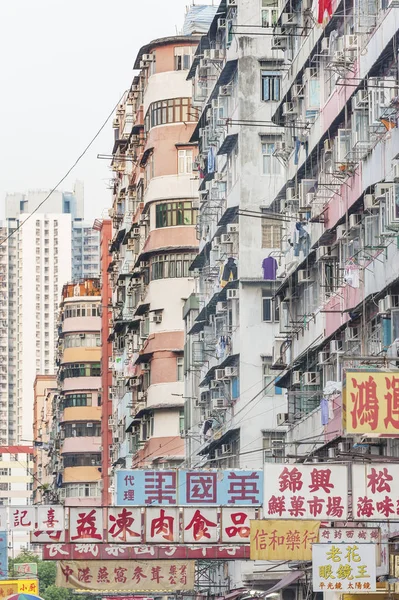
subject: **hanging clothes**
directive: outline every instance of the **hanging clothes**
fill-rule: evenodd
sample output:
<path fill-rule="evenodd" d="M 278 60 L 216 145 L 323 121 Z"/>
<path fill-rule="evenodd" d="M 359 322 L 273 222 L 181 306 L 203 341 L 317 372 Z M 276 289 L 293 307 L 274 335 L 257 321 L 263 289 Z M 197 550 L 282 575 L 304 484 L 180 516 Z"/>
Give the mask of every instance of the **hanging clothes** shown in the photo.
<path fill-rule="evenodd" d="M 322 426 L 324 426 L 328 424 L 329 420 L 329 406 L 328 408 L 329 403 L 327 399 L 326 398 L 322 398 L 320 402 L 321 416 L 321 422 Z"/>
<path fill-rule="evenodd" d="M 230 281 L 237 279 L 237 265 L 235 260 L 233 257 L 229 257 L 225 264 L 223 268 L 222 276 L 221 287 L 223 287 Z"/>
<path fill-rule="evenodd" d="M 299 155 L 301 147 L 303 146 L 305 150 L 306 156 L 306 160 L 308 157 L 308 140 L 306 134 L 298 134 L 298 136 L 294 137 L 295 144 L 294 149 L 294 164 L 298 166 L 299 160 Z"/>
<path fill-rule="evenodd" d="M 353 288 L 359 288 L 360 284 L 360 270 L 358 265 L 356 265 L 353 261 L 349 261 L 345 267 L 344 272 L 344 280 L 347 284 Z"/>
<path fill-rule="evenodd" d="M 215 169 L 215 161 L 214 150 L 212 146 L 211 146 L 208 151 L 207 159 L 208 163 L 208 172 L 209 174 L 214 173 Z"/>
<path fill-rule="evenodd" d="M 274 257 L 268 256 L 270 257 L 265 258 L 262 263 L 263 275 L 263 279 L 266 280 L 276 280 L 277 269 L 278 265 L 277 261 Z"/>
<path fill-rule="evenodd" d="M 294 257 L 299 257 L 301 251 L 303 253 L 303 257 L 306 258 L 310 251 L 310 236 L 309 234 L 301 222 L 296 222 L 293 239 L 294 249 Z"/>

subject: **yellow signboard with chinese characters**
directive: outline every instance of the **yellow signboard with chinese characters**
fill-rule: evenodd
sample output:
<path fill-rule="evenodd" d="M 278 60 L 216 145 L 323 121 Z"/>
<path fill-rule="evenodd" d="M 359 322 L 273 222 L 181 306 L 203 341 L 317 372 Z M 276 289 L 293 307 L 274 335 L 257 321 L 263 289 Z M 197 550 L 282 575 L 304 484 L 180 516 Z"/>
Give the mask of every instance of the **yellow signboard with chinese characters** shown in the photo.
<path fill-rule="evenodd" d="M 250 560 L 306 560 L 310 561 L 312 558 L 312 544 L 318 541 L 320 522 L 316 521 L 311 521 L 265 520 L 251 520 L 250 525 Z"/>
<path fill-rule="evenodd" d="M 15 579 L 13 580 L 0 580 L 0 598 L 6 598 L 12 594 L 25 593 L 33 595 L 37 595 L 39 590 L 38 583 L 38 579 Z"/>
<path fill-rule="evenodd" d="M 314 544 L 312 548 L 313 592 L 335 591 L 344 592 L 368 592 L 376 590 L 376 544 Z"/>
<path fill-rule="evenodd" d="M 60 561 L 57 565 L 56 586 L 61 587 L 82 590 L 109 591 L 118 592 L 131 592 L 144 591 L 148 592 L 194 590 L 194 577 L 195 561 L 170 560 L 150 561 L 132 561 L 122 560 L 100 561 Z"/>
<path fill-rule="evenodd" d="M 343 425 L 346 432 L 360 434 L 368 433 L 385 434 L 399 434 L 399 371 L 393 371 L 347 370 L 343 390 Z"/>

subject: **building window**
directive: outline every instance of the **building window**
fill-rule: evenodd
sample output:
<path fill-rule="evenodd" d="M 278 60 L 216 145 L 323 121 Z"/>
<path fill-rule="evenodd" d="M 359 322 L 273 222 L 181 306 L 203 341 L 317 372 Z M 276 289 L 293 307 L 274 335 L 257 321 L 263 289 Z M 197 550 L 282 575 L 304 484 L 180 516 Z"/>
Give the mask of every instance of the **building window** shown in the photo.
<path fill-rule="evenodd" d="M 101 347 L 101 338 L 100 334 L 81 333 L 79 334 L 74 334 L 66 335 L 64 339 L 64 348 L 79 347 Z"/>
<path fill-rule="evenodd" d="M 280 101 L 281 76 L 279 72 L 261 70 L 261 97 L 262 101 Z"/>
<path fill-rule="evenodd" d="M 178 174 L 192 174 L 193 152 L 191 149 L 183 149 L 178 151 Z"/>
<path fill-rule="evenodd" d="M 100 497 L 100 489 L 98 483 L 84 483 L 82 484 L 66 484 L 64 490 L 65 488 L 65 497 Z"/>
<path fill-rule="evenodd" d="M 175 59 L 175 71 L 185 70 L 189 70 L 192 62 L 193 48 L 192 46 L 183 46 L 181 47 L 175 47 L 174 51 Z"/>
<path fill-rule="evenodd" d="M 196 222 L 197 211 L 193 210 L 191 202 L 170 202 L 156 205 L 156 226 L 157 228 L 173 226 L 188 225 L 194 225 Z"/>
<path fill-rule="evenodd" d="M 262 146 L 262 171 L 263 175 L 271 175 L 278 176 L 282 174 L 282 166 L 278 158 L 274 155 L 275 149 L 275 142 L 268 142 L 262 141 L 261 148 Z"/>
<path fill-rule="evenodd" d="M 273 302 L 271 297 L 267 297 L 262 294 L 262 321 L 265 322 L 272 322 L 273 320 Z"/>
<path fill-rule="evenodd" d="M 82 466 L 101 466 L 101 454 L 78 454 L 74 455 L 64 455 L 63 461 L 64 463 L 64 468 Z"/>
<path fill-rule="evenodd" d="M 166 124 L 181 122 L 196 122 L 198 119 L 198 109 L 191 106 L 191 98 L 175 98 L 155 102 L 151 104 L 146 114 L 145 123 L 145 131 L 147 132 L 153 127 Z"/>
<path fill-rule="evenodd" d="M 181 435 L 185 429 L 185 421 L 184 408 L 181 408 L 179 411 L 179 431 Z"/>
<path fill-rule="evenodd" d="M 271 371 L 271 361 L 266 358 L 262 358 L 262 388 L 265 396 L 270 397 L 274 396 L 274 387 L 272 383 L 274 379 L 274 375 Z"/>
<path fill-rule="evenodd" d="M 285 432 L 269 431 L 263 431 L 263 438 L 264 462 L 280 463 L 284 461 L 285 455 Z"/>
<path fill-rule="evenodd" d="M 62 382 L 65 378 L 83 377 L 87 376 L 96 377 L 101 376 L 101 367 L 100 363 L 91 363 L 75 364 L 71 363 L 63 367 L 60 376 Z"/>
<path fill-rule="evenodd" d="M 99 437 L 101 434 L 101 423 L 79 423 L 73 424 L 67 423 L 64 428 L 65 436 L 66 438 L 73 437 Z"/>
<path fill-rule="evenodd" d="M 278 16 L 278 8 L 274 0 L 261 0 L 261 19 L 262 27 L 273 27 L 277 24 Z"/>
<path fill-rule="evenodd" d="M 158 255 L 151 258 L 151 280 L 155 280 L 167 278 L 174 278 L 189 277 L 189 268 L 194 256 L 193 254 L 167 254 L 165 255 Z"/>
<path fill-rule="evenodd" d="M 180 382 L 184 381 L 184 357 L 177 357 L 177 381 L 181 381 Z"/>
<path fill-rule="evenodd" d="M 281 225 L 274 220 L 263 218 L 261 219 L 262 233 L 262 248 L 281 248 Z"/>
<path fill-rule="evenodd" d="M 91 405 L 91 394 L 90 396 L 90 400 L 88 403 L 89 394 L 85 393 L 77 393 L 73 394 L 70 394 L 65 397 L 63 402 L 64 408 L 80 406 L 86 406 Z"/>

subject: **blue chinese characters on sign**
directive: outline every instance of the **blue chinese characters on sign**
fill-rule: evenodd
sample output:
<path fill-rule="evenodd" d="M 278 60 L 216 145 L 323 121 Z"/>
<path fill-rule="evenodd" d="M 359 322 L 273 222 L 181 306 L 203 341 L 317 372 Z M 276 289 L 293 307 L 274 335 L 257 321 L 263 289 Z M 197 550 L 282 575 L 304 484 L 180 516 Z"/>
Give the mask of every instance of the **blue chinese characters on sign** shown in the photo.
<path fill-rule="evenodd" d="M 118 470 L 117 475 L 117 483 L 116 502 L 118 506 L 128 505 L 135 506 L 179 505 L 236 506 L 258 506 L 262 504 L 263 498 L 263 472 L 246 470 L 206 470 L 191 471 L 159 470 Z"/>
<path fill-rule="evenodd" d="M 8 579 L 8 535 L 7 531 L 0 531 L 0 579 Z"/>

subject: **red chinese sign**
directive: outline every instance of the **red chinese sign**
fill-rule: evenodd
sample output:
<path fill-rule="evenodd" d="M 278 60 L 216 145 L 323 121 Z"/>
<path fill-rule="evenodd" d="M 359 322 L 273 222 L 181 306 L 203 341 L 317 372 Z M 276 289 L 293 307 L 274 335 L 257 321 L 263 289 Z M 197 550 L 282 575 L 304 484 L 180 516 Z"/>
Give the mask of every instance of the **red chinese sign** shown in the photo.
<path fill-rule="evenodd" d="M 152 592 L 190 590 L 194 589 L 194 573 L 195 561 L 180 561 L 176 560 L 151 562 L 143 561 L 112 560 L 105 564 L 101 561 L 59 561 L 57 568 L 56 586 L 61 587 L 82 590 L 86 590 L 124 592 L 129 591 L 133 592 L 142 591 Z"/>
<path fill-rule="evenodd" d="M 334 465 L 326 464 L 314 465 L 293 464 L 289 465 L 279 464 L 266 464 L 264 474 L 264 501 L 263 512 L 264 518 L 274 519 L 278 518 L 287 519 L 346 520 L 347 514 L 348 490 L 347 481 L 347 467 L 343 465 Z"/>
<path fill-rule="evenodd" d="M 248 543 L 250 539 L 250 521 L 256 518 L 256 513 L 255 509 L 248 508 L 244 509 L 236 508 L 222 508 L 221 529 L 221 541 L 224 543 Z"/>
<path fill-rule="evenodd" d="M 344 408 L 343 412 L 344 426 L 347 433 L 377 433 L 383 435 L 399 433 L 399 371 L 390 372 L 384 371 L 366 371 L 347 370 L 345 375 L 344 394 Z"/>
<path fill-rule="evenodd" d="M 81 508 L 70 508 L 69 519 L 69 533 L 71 542 L 80 542 L 84 541 L 89 542 L 98 542 L 103 540 L 103 508 L 91 508 L 83 507 Z"/>
<path fill-rule="evenodd" d="M 399 465 L 383 463 L 374 463 L 367 465 L 352 465 L 353 513 L 353 519 L 378 521 L 379 520 L 398 520 L 399 514 Z"/>
<path fill-rule="evenodd" d="M 146 508 L 146 541 L 152 543 L 171 543 L 179 541 L 179 508 L 158 507 Z"/>
<path fill-rule="evenodd" d="M 185 508 L 183 520 L 183 539 L 184 543 L 216 543 L 219 537 L 218 532 L 218 512 L 216 508 Z"/>
<path fill-rule="evenodd" d="M 249 545 L 229 545 L 187 546 L 183 544 L 167 546 L 152 546 L 144 545 L 138 546 L 99 544 L 48 544 L 43 547 L 43 560 L 114 560 L 119 558 L 123 560 L 166 560 L 185 559 L 196 560 L 201 559 L 218 560 L 228 560 L 249 559 Z"/>

